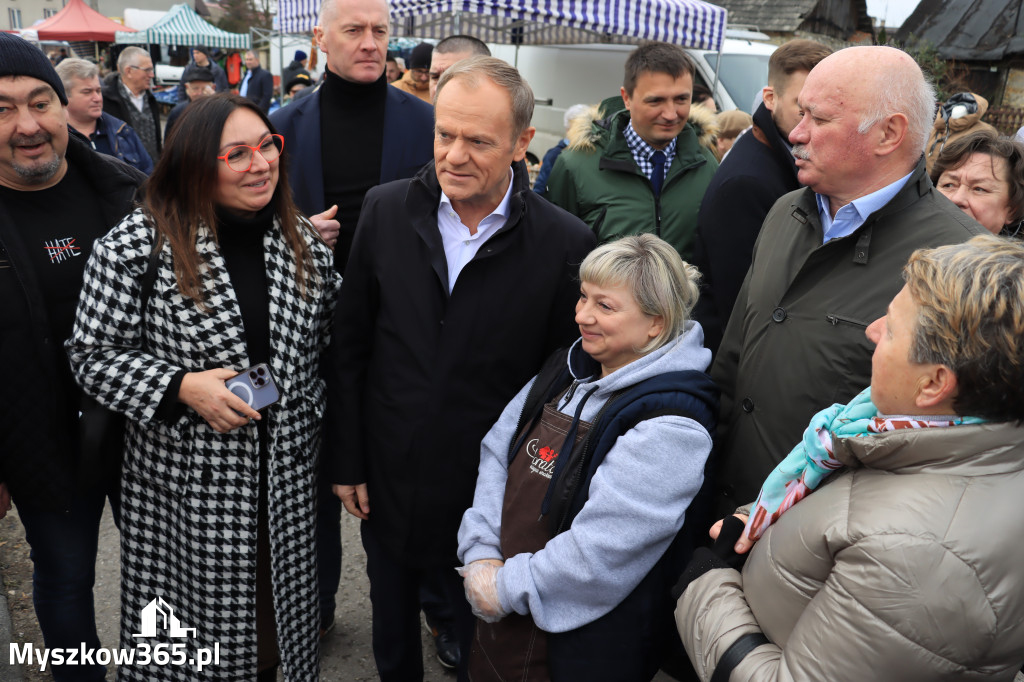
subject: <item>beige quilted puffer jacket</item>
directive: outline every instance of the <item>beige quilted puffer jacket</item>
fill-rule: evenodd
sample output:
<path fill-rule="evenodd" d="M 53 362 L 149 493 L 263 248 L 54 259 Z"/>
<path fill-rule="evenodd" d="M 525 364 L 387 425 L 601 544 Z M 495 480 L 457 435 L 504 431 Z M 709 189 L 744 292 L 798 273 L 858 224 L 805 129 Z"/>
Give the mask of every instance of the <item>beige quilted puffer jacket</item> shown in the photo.
<path fill-rule="evenodd" d="M 677 603 L 676 620 L 682 640 L 702 680 L 708 680 L 726 649 L 743 634 L 760 631 L 771 641 L 748 654 L 733 671 L 730 681 L 911 682 L 1014 680 L 1024 656 L 1024 429 L 1011 423 L 898 431 L 837 441 L 837 457 L 849 467 L 781 517 L 755 546 L 741 574 L 733 569 L 714 569 L 693 582 Z"/>

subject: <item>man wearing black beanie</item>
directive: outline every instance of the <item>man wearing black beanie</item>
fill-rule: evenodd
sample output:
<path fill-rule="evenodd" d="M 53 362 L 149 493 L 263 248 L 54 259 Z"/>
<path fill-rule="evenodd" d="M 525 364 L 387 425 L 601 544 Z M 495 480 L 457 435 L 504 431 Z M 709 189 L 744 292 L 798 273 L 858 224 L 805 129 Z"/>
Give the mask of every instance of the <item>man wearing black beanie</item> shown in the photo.
<path fill-rule="evenodd" d="M 407 63 L 408 68 L 401 78 L 391 83 L 392 86 L 417 97 L 428 103 L 432 104 L 429 77 L 433 47 L 430 43 L 421 43 L 413 48 Z"/>
<path fill-rule="evenodd" d="M 93 243 L 130 211 L 135 191 L 146 175 L 114 158 L 97 153 L 67 126 L 65 90 L 54 68 L 40 50 L 18 37 L 0 32 L 0 234 L 0 356 L 5 360 L 4 379 L 0 384 L 0 518 L 14 502 L 25 530 L 34 566 L 32 598 L 48 652 L 91 650 L 100 647 L 95 625 L 93 589 L 99 523 L 108 491 L 114 516 L 118 518 L 117 490 L 121 443 L 114 432 L 105 446 L 84 453 L 79 434 L 79 410 L 82 396 L 73 379 L 63 345 L 71 331 L 84 270 Z M 51 666 L 56 680 L 104 680 L 105 668 L 99 664 Z"/>

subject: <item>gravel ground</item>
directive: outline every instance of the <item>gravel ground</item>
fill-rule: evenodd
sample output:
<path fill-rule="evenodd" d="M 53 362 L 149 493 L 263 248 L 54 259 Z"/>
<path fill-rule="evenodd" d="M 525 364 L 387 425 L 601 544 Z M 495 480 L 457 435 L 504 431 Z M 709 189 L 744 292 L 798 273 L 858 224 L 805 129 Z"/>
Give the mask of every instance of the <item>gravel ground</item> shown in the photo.
<path fill-rule="evenodd" d="M 363 682 L 377 679 L 371 648 L 371 624 L 368 581 L 365 574 L 365 556 L 359 538 L 357 518 L 342 513 L 342 536 L 344 554 L 342 578 L 338 595 L 335 627 L 321 642 L 321 680 L 328 682 Z M 16 509 L 12 510 L 0 523 L 0 569 L 11 614 L 12 628 L 11 642 L 30 643 L 42 650 L 43 643 L 31 600 L 31 564 L 28 547 Z M 119 601 L 119 550 L 118 533 L 107 508 L 101 526 L 95 591 L 98 633 L 103 647 L 115 647 L 118 641 Z M 432 641 L 424 628 L 423 639 L 425 682 L 454 682 L 455 675 L 446 671 L 437 661 Z M 49 673 L 41 673 L 37 669 L 3 670 L 8 657 L 0 657 L 0 681 L 44 682 L 52 679 Z M 653 682 L 671 682 L 673 678 L 660 672 Z M 112 669 L 107 679 L 114 680 Z"/>
<path fill-rule="evenodd" d="M 337 600 L 336 627 L 322 640 L 320 680 L 330 682 L 359 682 L 377 679 L 371 648 L 371 624 L 368 582 L 365 573 L 365 556 L 358 538 L 358 520 L 344 513 L 342 524 L 344 555 L 342 578 Z M 19 643 L 32 642 L 36 648 L 44 648 L 31 600 L 31 562 L 28 555 L 29 550 L 16 510 L 12 509 L 6 518 L 0 521 L 0 568 L 12 618 L 12 641 Z M 118 534 L 107 509 L 101 527 L 95 592 L 98 629 L 102 647 L 115 647 L 118 641 L 119 601 L 119 551 Z M 454 682 L 455 676 L 445 671 L 436 660 L 432 640 L 424 629 L 423 638 L 425 681 Z M 49 674 L 26 668 L 23 672 L 26 682 L 42 682 L 52 679 Z M 113 680 L 115 675 L 110 671 L 108 678 Z"/>

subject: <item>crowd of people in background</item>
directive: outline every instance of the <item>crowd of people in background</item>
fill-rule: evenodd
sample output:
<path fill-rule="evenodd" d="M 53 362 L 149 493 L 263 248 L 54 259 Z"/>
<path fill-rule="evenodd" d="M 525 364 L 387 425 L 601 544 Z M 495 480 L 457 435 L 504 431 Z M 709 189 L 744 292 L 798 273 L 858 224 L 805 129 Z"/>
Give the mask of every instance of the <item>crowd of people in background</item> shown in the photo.
<path fill-rule="evenodd" d="M 468 34 L 389 53 L 390 19 L 386 0 L 323 0 L 313 41 L 326 62 L 319 79 L 301 48 L 275 82 L 256 51 L 244 52 L 245 70 L 234 83 L 208 48 L 194 46 L 166 118 L 153 93 L 154 62 L 148 50 L 126 47 L 105 79 L 95 63 L 66 55 L 54 60 L 18 37 L 0 34 L 0 353 L 11 361 L 0 397 L 0 517 L 15 504 L 32 551 L 34 606 L 48 649 L 99 648 L 92 597 L 100 515 L 109 503 L 121 535 L 121 646 L 147 631 L 142 608 L 157 595 L 196 631 L 184 642 L 158 629 L 150 645 L 182 646 L 190 663 L 124 662 L 120 680 L 317 680 L 319 641 L 333 628 L 342 561 L 341 510 L 358 518 L 370 587 L 373 656 L 382 681 L 423 680 L 422 612 L 441 663 L 461 680 L 648 681 L 662 668 L 679 680 L 1013 680 L 1024 662 L 1024 552 L 1016 504 L 1024 477 L 1024 244 L 1024 144 L 985 125 L 986 98 L 966 91 L 942 103 L 912 57 L 892 47 L 829 48 L 809 39 L 791 40 L 774 51 L 755 111 L 720 111 L 683 48 L 651 41 L 629 52 L 618 96 L 565 109 L 565 136 L 530 173 L 534 94 L 521 74 Z M 55 680 L 103 680 L 105 665 L 52 665 Z M 200 672 L 200 651 L 215 649 L 219 660 Z"/>

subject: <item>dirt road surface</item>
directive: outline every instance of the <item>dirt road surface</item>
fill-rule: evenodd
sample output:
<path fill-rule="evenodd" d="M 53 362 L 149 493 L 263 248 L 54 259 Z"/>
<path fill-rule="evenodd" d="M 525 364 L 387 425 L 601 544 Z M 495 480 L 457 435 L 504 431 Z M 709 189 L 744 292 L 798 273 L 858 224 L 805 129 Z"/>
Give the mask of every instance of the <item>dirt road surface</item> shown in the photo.
<path fill-rule="evenodd" d="M 343 512 L 342 535 L 344 552 L 343 571 L 337 600 L 336 625 L 321 643 L 321 682 L 366 682 L 378 679 L 371 650 L 371 623 L 368 582 L 365 572 L 365 556 L 359 538 L 357 519 Z M 16 511 L 12 510 L 0 523 L 0 574 L 3 578 L 4 592 L 9 605 L 12 623 L 10 641 L 21 644 L 32 642 L 35 648 L 43 649 L 43 640 L 35 617 L 31 596 L 31 563 L 23 529 Z M 107 508 L 101 526 L 95 590 L 96 614 L 101 647 L 117 647 L 120 611 L 119 604 L 120 579 L 118 533 Z M 46 682 L 53 679 L 50 675 L 28 667 L 8 666 L 8 643 L 0 641 L 0 682 Z M 437 661 L 432 640 L 424 629 L 423 640 L 425 682 L 454 682 L 455 675 L 446 671 Z M 671 682 L 672 678 L 660 672 L 653 682 Z M 114 673 L 111 666 L 107 679 L 114 680 Z"/>
<path fill-rule="evenodd" d="M 363 682 L 377 679 L 371 648 L 371 624 L 368 582 L 365 573 L 365 556 L 358 538 L 358 520 L 344 513 L 342 525 L 344 556 L 342 577 L 337 600 L 336 625 L 321 643 L 321 680 L 327 682 Z M 6 518 L 0 521 L 0 566 L 12 621 L 11 641 L 21 644 L 32 642 L 35 647 L 44 648 L 31 600 L 31 564 L 28 547 L 16 510 L 12 509 Z M 118 533 L 107 508 L 101 527 L 95 591 L 98 630 L 102 647 L 114 647 L 118 643 L 120 578 Z M 429 682 L 454 682 L 456 676 L 446 672 L 436 659 L 432 640 L 424 629 L 423 638 L 425 679 Z M 22 671 L 12 670 L 9 679 L 15 681 L 19 671 L 26 682 L 43 682 L 52 680 L 50 674 L 26 667 Z M 4 654 L 2 663 L 7 663 L 7 643 L 0 642 Z M 115 679 L 111 668 L 107 679 Z M 6 680 L 0 672 L 0 681 Z"/>

